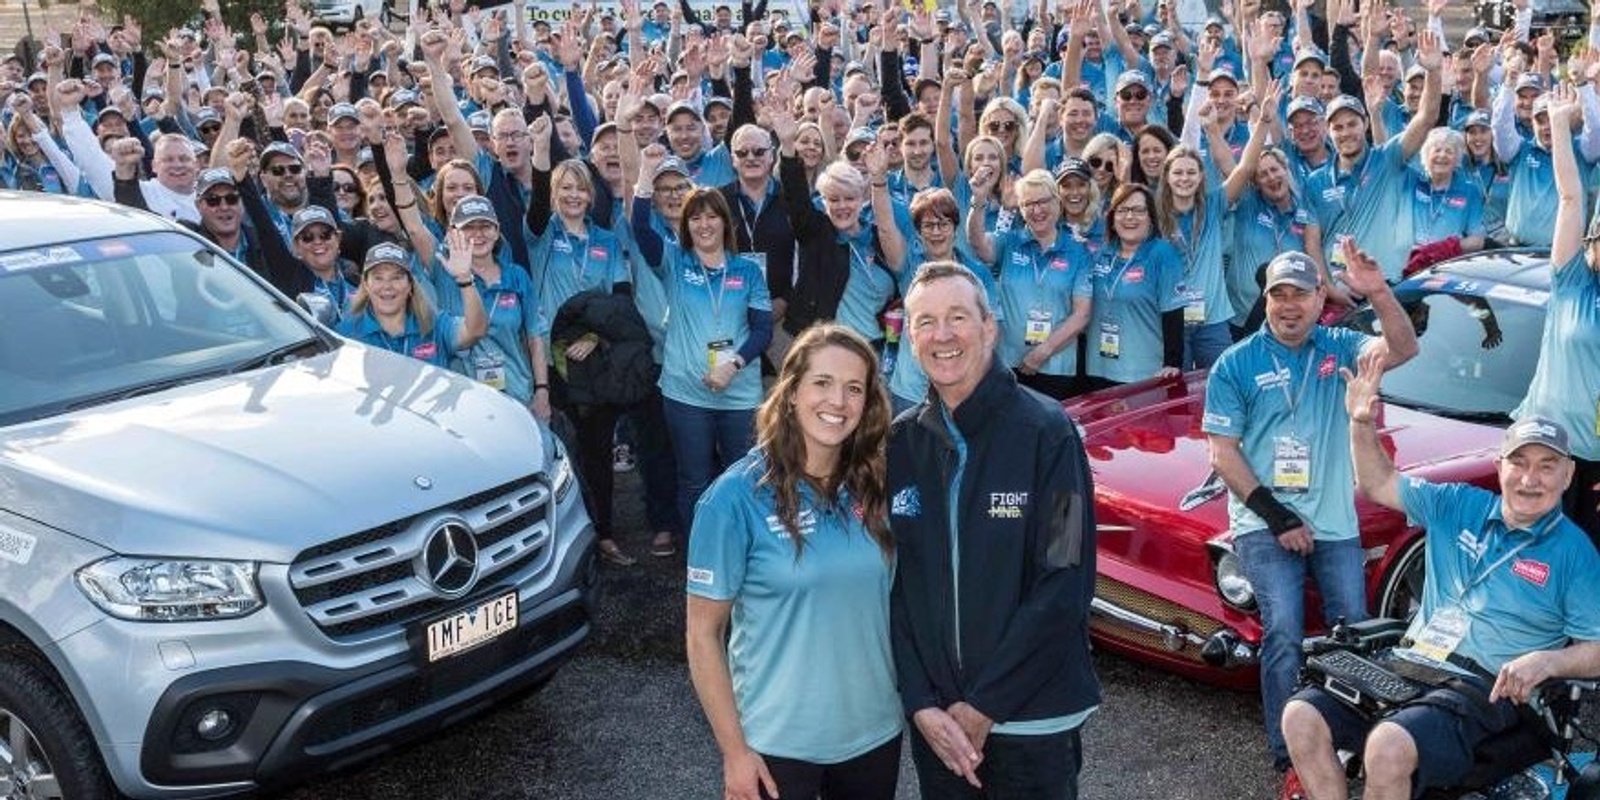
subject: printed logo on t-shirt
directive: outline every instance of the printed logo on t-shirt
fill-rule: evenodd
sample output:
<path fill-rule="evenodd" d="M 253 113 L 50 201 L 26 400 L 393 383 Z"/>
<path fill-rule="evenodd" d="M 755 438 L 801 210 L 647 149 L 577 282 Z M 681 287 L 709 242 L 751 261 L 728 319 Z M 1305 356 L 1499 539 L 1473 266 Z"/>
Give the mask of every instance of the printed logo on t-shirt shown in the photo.
<path fill-rule="evenodd" d="M 1469 529 L 1462 529 L 1457 539 L 1458 547 L 1476 560 L 1481 558 L 1488 547 L 1488 542 L 1481 539 Z"/>
<path fill-rule="evenodd" d="M 1550 568 L 1548 564 L 1530 559 L 1516 559 L 1513 563 L 1512 570 L 1514 574 L 1540 587 L 1545 587 L 1550 574 Z"/>
<path fill-rule="evenodd" d="M 728 275 L 725 279 L 726 288 L 738 290 L 744 288 L 744 278 L 741 276 Z"/>
<path fill-rule="evenodd" d="M 1206 412 L 1203 416 L 1203 425 L 1209 427 L 1228 428 L 1232 427 L 1231 417 L 1224 415 L 1211 412 Z"/>
<path fill-rule="evenodd" d="M 1144 267 L 1135 265 L 1128 268 L 1124 275 L 1124 282 L 1129 284 L 1142 283 L 1145 276 Z"/>
<path fill-rule="evenodd" d="M 815 510 L 803 509 L 796 516 L 796 527 L 801 537 L 808 537 L 814 533 L 817 523 Z M 791 538 L 791 532 L 778 515 L 774 514 L 766 516 L 766 523 L 770 532 L 784 539 Z"/>
<path fill-rule="evenodd" d="M 714 571 L 709 569 L 690 567 L 687 570 L 687 581 L 692 584 L 709 585 L 714 584 Z"/>
<path fill-rule="evenodd" d="M 437 345 L 433 342 L 425 342 L 412 349 L 411 356 L 420 360 L 432 360 L 437 354 Z"/>
<path fill-rule="evenodd" d="M 503 294 L 497 299 L 496 304 L 498 307 L 507 309 L 516 308 L 519 302 L 518 296 L 514 294 Z"/>
<path fill-rule="evenodd" d="M 1323 359 L 1319 366 L 1318 371 L 1319 378 L 1326 379 L 1334 375 L 1336 371 L 1337 363 L 1336 357 L 1331 354 L 1327 354 Z"/>
<path fill-rule="evenodd" d="M 697 270 L 685 268 L 682 274 L 683 280 L 690 285 L 699 286 L 704 286 L 706 283 L 706 278 Z"/>

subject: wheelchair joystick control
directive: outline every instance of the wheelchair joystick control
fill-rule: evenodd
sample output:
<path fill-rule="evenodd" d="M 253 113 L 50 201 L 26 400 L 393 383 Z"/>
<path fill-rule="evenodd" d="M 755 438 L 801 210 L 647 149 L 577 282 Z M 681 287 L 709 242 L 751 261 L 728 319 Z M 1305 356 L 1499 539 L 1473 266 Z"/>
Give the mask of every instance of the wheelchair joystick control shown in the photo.
<path fill-rule="evenodd" d="M 1346 618 L 1343 616 L 1339 616 L 1336 621 L 1330 632 L 1330 638 L 1334 641 L 1343 644 L 1353 644 L 1355 641 L 1355 637 L 1351 629 L 1346 623 Z"/>

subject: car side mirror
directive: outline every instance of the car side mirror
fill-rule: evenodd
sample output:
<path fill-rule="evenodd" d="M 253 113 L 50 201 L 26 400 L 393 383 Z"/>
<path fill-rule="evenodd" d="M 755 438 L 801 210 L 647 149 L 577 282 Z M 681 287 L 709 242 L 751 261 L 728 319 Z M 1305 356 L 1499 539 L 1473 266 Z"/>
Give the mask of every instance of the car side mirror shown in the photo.
<path fill-rule="evenodd" d="M 325 295 L 308 292 L 304 292 L 296 295 L 296 303 L 310 314 L 321 324 L 326 327 L 332 328 L 336 321 L 336 314 L 332 299 Z"/>

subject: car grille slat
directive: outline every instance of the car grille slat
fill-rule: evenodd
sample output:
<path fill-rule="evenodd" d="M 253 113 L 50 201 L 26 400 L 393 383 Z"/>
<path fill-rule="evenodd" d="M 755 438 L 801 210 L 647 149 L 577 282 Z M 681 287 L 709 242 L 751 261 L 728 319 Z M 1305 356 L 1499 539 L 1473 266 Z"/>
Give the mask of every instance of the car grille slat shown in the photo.
<path fill-rule="evenodd" d="M 443 596 L 416 574 L 414 563 L 424 544 L 425 531 L 416 524 L 443 513 L 457 514 L 472 528 L 478 548 L 478 584 L 531 563 L 546 547 L 552 537 L 548 519 L 552 496 L 542 475 L 532 475 L 404 519 L 394 521 L 303 552 L 292 564 L 288 573 L 292 590 L 307 615 L 328 635 L 338 638 L 362 634 L 390 626 L 401 625 L 443 610 L 454 599 Z"/>
<path fill-rule="evenodd" d="M 1208 638 L 1223 628 L 1222 623 L 1207 616 L 1102 575 L 1096 577 L 1095 596 L 1144 616 L 1177 626 L 1203 638 Z M 1198 647 L 1186 647 L 1178 651 L 1171 650 L 1157 633 L 1135 629 L 1096 617 L 1091 617 L 1091 628 L 1112 638 L 1135 643 L 1152 650 L 1159 650 L 1199 664 L 1204 664 Z"/>

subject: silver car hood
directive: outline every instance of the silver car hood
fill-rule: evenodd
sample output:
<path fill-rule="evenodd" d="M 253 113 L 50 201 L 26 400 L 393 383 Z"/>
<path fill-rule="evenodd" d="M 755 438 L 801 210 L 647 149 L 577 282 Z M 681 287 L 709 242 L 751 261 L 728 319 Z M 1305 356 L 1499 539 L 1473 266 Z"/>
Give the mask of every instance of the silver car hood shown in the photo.
<path fill-rule="evenodd" d="M 286 563 L 305 548 L 427 510 L 544 469 L 541 433 L 527 410 L 500 393 L 461 376 L 404 357 L 346 342 L 333 352 L 294 363 L 204 382 L 0 430 L 0 507 L 125 554 L 233 558 Z"/>

